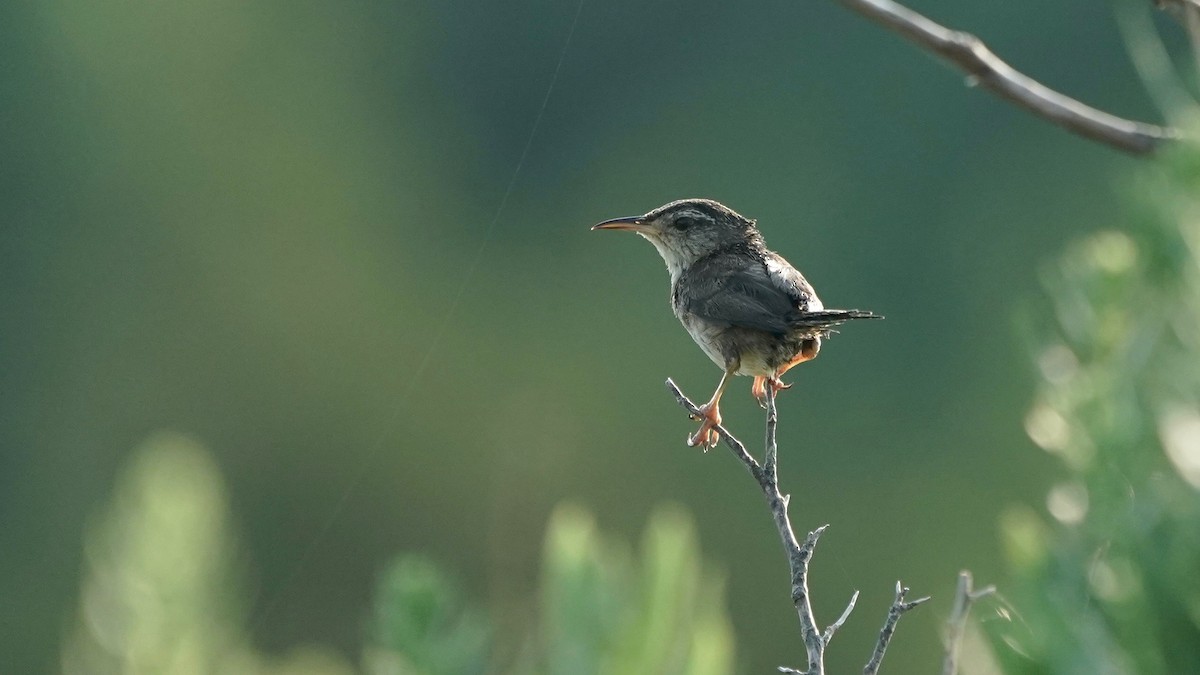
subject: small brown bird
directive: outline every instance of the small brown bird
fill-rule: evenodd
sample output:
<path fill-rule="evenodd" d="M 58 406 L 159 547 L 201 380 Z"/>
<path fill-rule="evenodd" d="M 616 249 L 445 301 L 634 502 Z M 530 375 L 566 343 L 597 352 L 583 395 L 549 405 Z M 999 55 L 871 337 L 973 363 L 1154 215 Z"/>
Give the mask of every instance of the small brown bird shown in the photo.
<path fill-rule="evenodd" d="M 755 222 L 708 198 L 673 201 L 643 215 L 606 220 L 591 229 L 629 230 L 638 233 L 654 245 L 666 263 L 671 279 L 672 309 L 697 344 L 725 372 L 711 399 L 700 407 L 701 428 L 687 439 L 690 446 L 713 447 L 720 438 L 714 428 L 722 422 L 718 403 L 732 375 L 753 375 L 752 393 L 765 408 L 767 386 L 777 391 L 791 387 L 779 379 L 788 369 L 818 356 L 822 338 L 829 335 L 832 328 L 849 320 L 883 318 L 868 311 L 825 309 L 805 277 L 781 256 L 767 249 Z"/>

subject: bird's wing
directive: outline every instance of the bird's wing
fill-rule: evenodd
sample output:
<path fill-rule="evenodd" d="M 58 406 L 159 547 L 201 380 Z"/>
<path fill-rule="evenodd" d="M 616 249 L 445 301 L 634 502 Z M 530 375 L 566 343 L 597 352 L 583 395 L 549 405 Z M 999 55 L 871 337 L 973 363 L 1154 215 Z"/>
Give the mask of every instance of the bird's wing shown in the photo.
<path fill-rule="evenodd" d="M 792 299 L 795 310 L 800 313 L 805 313 L 824 309 L 823 305 L 811 285 L 802 274 L 782 257 L 772 251 L 767 251 L 764 256 L 764 266 L 772 283 L 777 286 Z"/>
<path fill-rule="evenodd" d="M 799 316 L 810 309 L 819 309 L 820 305 L 811 287 L 802 275 L 781 258 L 771 253 L 765 254 L 740 252 L 711 257 L 697 262 L 684 272 L 677 287 L 677 302 L 682 310 L 703 318 L 778 334 L 786 333 Z"/>

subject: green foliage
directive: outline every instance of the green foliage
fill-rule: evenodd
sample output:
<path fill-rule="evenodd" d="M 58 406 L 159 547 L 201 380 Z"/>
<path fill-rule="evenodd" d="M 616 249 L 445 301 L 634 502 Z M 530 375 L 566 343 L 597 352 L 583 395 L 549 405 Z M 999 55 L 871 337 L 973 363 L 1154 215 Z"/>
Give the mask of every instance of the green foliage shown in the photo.
<path fill-rule="evenodd" d="M 1075 245 L 1045 277 L 1055 324 L 1046 330 L 1038 361 L 1043 380 L 1025 426 L 1034 442 L 1061 459 L 1068 475 L 1047 496 L 1048 523 L 1029 510 L 1011 510 L 1002 524 L 1017 583 L 1005 591 L 1015 610 L 1011 623 L 988 622 L 1001 664 L 1009 673 L 1200 673 L 1200 149 L 1188 146 L 1169 152 L 1147 171 L 1137 191 L 1139 209 L 1127 230 L 1102 232 Z"/>
<path fill-rule="evenodd" d="M 237 572 L 235 543 L 230 531 L 227 498 L 221 477 L 209 454 L 195 440 L 173 433 L 158 433 L 137 449 L 118 479 L 111 504 L 90 528 L 85 544 L 86 560 L 77 620 L 62 650 L 62 671 L 68 675 L 199 675 L 235 673 L 242 675 L 349 675 L 351 667 L 325 649 L 302 648 L 276 661 L 252 651 L 246 639 L 244 611 L 239 599 L 245 597 Z"/>
<path fill-rule="evenodd" d="M 86 543 L 87 573 L 82 583 L 79 622 L 65 650 L 63 667 L 65 673 L 104 673 L 151 674 L 220 672 L 224 657 L 239 651 L 235 629 L 240 617 L 230 586 L 231 547 L 225 530 L 226 506 L 219 478 L 209 458 L 191 441 L 180 436 L 163 434 L 150 439 L 137 453 L 118 483 L 114 499 L 106 514 L 92 527 Z"/>
<path fill-rule="evenodd" d="M 484 617 L 468 608 L 460 590 L 430 561 L 420 556 L 406 556 L 398 559 L 384 574 L 376 593 L 373 633 L 374 647 L 368 651 L 368 670 L 379 675 L 385 673 L 421 675 L 470 675 L 486 672 L 489 652 L 489 628 Z"/>
<path fill-rule="evenodd" d="M 230 532 L 227 499 L 221 478 L 208 453 L 198 443 L 177 434 L 156 434 L 138 450 L 118 481 L 111 504 L 90 530 L 78 619 L 63 649 L 64 674 L 179 675 L 234 673 L 249 675 L 349 675 L 355 669 L 327 650 L 304 646 L 277 660 L 254 652 L 246 639 L 245 614 L 237 599 L 245 597 L 236 572 L 236 545 Z M 723 675 L 733 671 L 733 633 L 725 610 L 722 579 L 703 568 L 693 525 L 681 509 L 665 507 L 653 514 L 646 528 L 640 557 L 634 558 L 626 546 L 602 537 L 590 516 L 576 507 L 559 507 L 552 516 L 546 540 L 540 618 L 513 673 L 555 675 L 650 673 L 665 675 Z M 494 661 L 488 618 L 471 606 L 458 587 L 427 558 L 401 556 L 382 575 L 376 594 L 363 670 L 374 675 L 475 675 L 502 670 Z"/>
<path fill-rule="evenodd" d="M 640 560 L 634 562 L 622 546 L 607 542 L 597 533 L 592 518 L 574 507 L 560 507 L 552 517 L 546 544 L 542 591 L 541 634 L 543 646 L 542 666 L 534 671 L 548 675 L 618 675 L 624 673 L 660 673 L 664 675 L 716 675 L 733 671 L 733 631 L 725 613 L 722 582 L 712 573 L 702 569 L 700 553 L 691 521 L 680 509 L 664 508 L 652 515 L 644 533 Z"/>
<path fill-rule="evenodd" d="M 724 608 L 722 583 L 713 573 L 704 571 L 691 520 L 677 509 L 664 508 L 654 514 L 646 528 L 640 557 L 635 559 L 625 546 L 602 537 L 590 516 L 576 507 L 566 506 L 556 509 L 548 528 L 540 593 L 541 613 L 523 655 L 508 671 L 525 675 L 572 675 L 642 673 L 669 675 L 720 675 L 733 672 L 733 633 Z M 384 575 L 377 598 L 374 632 L 376 643 L 369 652 L 369 669 L 375 673 L 450 675 L 489 672 L 487 632 L 484 622 L 463 603 L 461 594 L 432 564 L 421 558 L 403 557 Z"/>

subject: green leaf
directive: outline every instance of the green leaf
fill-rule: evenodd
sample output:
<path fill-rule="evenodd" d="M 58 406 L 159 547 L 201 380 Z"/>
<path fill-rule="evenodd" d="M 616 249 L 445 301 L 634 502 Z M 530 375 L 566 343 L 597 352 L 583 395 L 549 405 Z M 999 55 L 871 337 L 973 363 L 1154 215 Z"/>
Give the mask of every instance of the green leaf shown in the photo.
<path fill-rule="evenodd" d="M 372 628 L 373 646 L 368 652 L 368 670 L 379 675 L 473 675 L 486 672 L 490 649 L 490 629 L 482 616 L 468 608 L 460 590 L 429 560 L 421 556 L 409 555 L 396 560 L 383 575 L 378 587 Z"/>

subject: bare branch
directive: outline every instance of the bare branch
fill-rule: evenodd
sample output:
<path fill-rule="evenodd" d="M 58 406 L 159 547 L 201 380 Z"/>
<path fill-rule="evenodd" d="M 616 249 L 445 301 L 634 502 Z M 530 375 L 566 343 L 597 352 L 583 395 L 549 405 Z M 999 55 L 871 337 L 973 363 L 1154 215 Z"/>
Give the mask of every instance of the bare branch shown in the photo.
<path fill-rule="evenodd" d="M 823 657 L 825 644 L 811 607 L 809 590 L 807 585 L 809 564 L 818 539 L 828 525 L 822 526 L 808 533 L 803 546 L 793 550 L 790 545 L 795 543 L 795 536 L 788 521 L 787 508 L 785 504 L 782 508 L 782 515 L 772 506 L 777 525 L 784 540 L 785 548 L 788 552 L 792 584 L 792 600 L 801 624 L 801 632 L 808 657 L 808 674 L 813 675 L 820 675 L 824 672 Z M 768 392 L 768 402 L 773 395 Z M 786 536 L 783 529 L 786 525 Z"/>
<path fill-rule="evenodd" d="M 819 537 L 829 525 L 824 525 L 808 533 L 803 544 L 798 546 L 788 511 L 790 498 L 781 493 L 778 486 L 778 467 L 776 390 L 772 387 L 766 386 L 766 402 L 767 406 L 765 452 L 760 486 L 766 497 L 789 560 L 792 588 L 791 598 L 798 615 L 809 661 L 808 672 L 813 675 L 820 675 L 823 671 L 823 656 L 825 644 L 813 613 L 808 586 L 808 566 Z"/>
<path fill-rule="evenodd" d="M 1152 154 L 1164 140 L 1174 140 L 1180 137 L 1179 131 L 1170 128 L 1124 119 L 1094 108 L 1047 87 L 1014 69 L 995 54 L 977 36 L 947 28 L 910 9 L 891 0 L 837 0 L 842 4 L 932 53 L 966 73 L 970 84 L 980 86 L 1008 101 L 1073 133 L 1134 155 Z"/>
<path fill-rule="evenodd" d="M 827 526 L 823 526 L 808 533 L 802 545 L 796 538 L 788 513 L 789 498 L 781 493 L 778 486 L 777 469 L 778 465 L 776 433 L 777 425 L 777 414 L 774 388 L 767 387 L 766 452 L 761 466 L 746 450 L 745 446 L 723 427 L 717 426 L 717 431 L 738 460 L 747 468 L 758 484 L 766 499 L 788 558 L 792 591 L 791 595 L 799 620 L 808 658 L 808 669 L 804 672 L 810 675 L 822 675 L 825 641 L 813 615 L 807 586 L 808 566 L 819 537 Z M 698 414 L 698 407 L 687 398 L 673 381 L 668 379 L 666 384 L 681 406 L 691 414 Z"/>
<path fill-rule="evenodd" d="M 896 582 L 896 594 L 883 627 L 881 631 L 871 658 L 863 670 L 863 675 L 876 675 L 900 617 L 907 612 L 930 599 L 929 597 L 924 597 L 911 601 L 904 600 L 911 589 L 902 586 L 901 581 Z"/>
<path fill-rule="evenodd" d="M 853 594 L 847 606 L 841 615 L 834 623 L 829 625 L 822 637 L 824 643 L 827 646 L 838 629 L 842 627 L 854 608 L 859 597 L 859 592 L 856 590 Z"/>
<path fill-rule="evenodd" d="M 995 592 L 995 587 L 990 585 L 981 589 L 974 590 L 971 572 L 962 570 L 959 575 L 954 603 L 951 613 L 946 623 L 946 633 L 945 654 L 942 671 L 943 675 L 957 675 L 959 652 L 966 626 L 971 605 L 976 601 Z"/>
<path fill-rule="evenodd" d="M 763 470 L 759 463 L 747 451 L 742 443 L 722 426 L 718 425 L 715 429 L 738 460 L 744 464 L 751 474 L 761 485 L 763 481 Z M 668 378 L 665 383 L 668 389 L 675 397 L 679 404 L 693 416 L 700 414 L 699 407 L 686 397 L 672 379 Z"/>
<path fill-rule="evenodd" d="M 774 388 L 768 386 L 766 392 L 767 413 L 765 451 L 762 465 L 746 451 L 745 446 L 724 427 L 718 426 L 716 430 L 737 459 L 744 465 L 755 479 L 766 499 L 788 559 L 792 589 L 792 600 L 798 616 L 808 659 L 807 669 L 803 671 L 781 666 L 779 672 L 797 675 L 824 675 L 823 655 L 826 647 L 834 635 L 844 624 L 855 607 L 859 594 L 856 590 L 841 616 L 822 633 L 813 614 L 808 586 L 808 567 L 819 538 L 829 525 L 821 526 L 808 533 L 802 543 L 797 539 L 788 514 L 789 497 L 781 492 L 778 485 L 777 411 Z M 904 596 L 908 591 L 897 584 L 897 600 L 892 605 L 885 628 L 871 662 L 876 671 L 900 615 L 929 598 L 904 603 Z M 678 402 L 689 414 L 696 415 L 700 410 L 679 388 L 672 380 L 668 379 L 665 384 Z"/>

